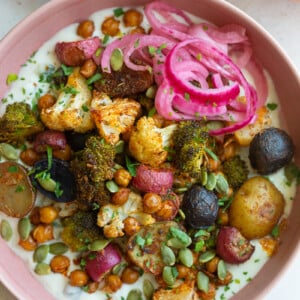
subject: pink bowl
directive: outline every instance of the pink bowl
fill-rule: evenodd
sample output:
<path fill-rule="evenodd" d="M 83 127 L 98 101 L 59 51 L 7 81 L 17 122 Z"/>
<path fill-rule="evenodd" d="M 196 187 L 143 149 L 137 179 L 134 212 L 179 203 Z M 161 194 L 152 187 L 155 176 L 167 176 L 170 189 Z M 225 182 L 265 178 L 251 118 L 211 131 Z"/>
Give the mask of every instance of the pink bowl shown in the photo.
<path fill-rule="evenodd" d="M 197 15 L 216 24 L 221 25 L 234 22 L 245 26 L 254 46 L 254 50 L 258 58 L 269 72 L 274 81 L 280 99 L 283 104 L 281 114 L 282 122 L 292 137 L 297 149 L 300 149 L 300 137 L 298 133 L 300 82 L 296 71 L 287 57 L 270 35 L 254 21 L 242 12 L 225 1 L 215 0 L 203 0 L 199 1 L 189 0 L 182 1 L 178 0 L 169 0 L 168 3 Z M 0 79 L 0 95 L 3 96 L 7 89 L 5 82 L 8 73 L 17 73 L 20 67 L 33 52 L 60 29 L 67 25 L 85 19 L 95 11 L 112 6 L 130 6 L 146 4 L 146 0 L 59 0 L 52 0 L 32 14 L 12 30 L 0 43 L 0 64 L 1 68 Z M 300 193 L 294 201 L 294 206 L 288 222 L 288 228 L 282 240 L 279 252 L 268 262 L 251 283 L 241 290 L 233 299 L 261 299 L 266 292 L 274 285 L 279 276 L 283 276 L 285 270 L 288 266 L 294 255 L 299 250 L 300 230 Z M 11 251 L 1 239 L 0 244 L 0 280 L 20 299 L 38 299 L 49 300 L 53 298 L 28 270 L 24 262 Z M 296 163 L 300 164 L 300 153 L 299 150 L 296 154 Z"/>

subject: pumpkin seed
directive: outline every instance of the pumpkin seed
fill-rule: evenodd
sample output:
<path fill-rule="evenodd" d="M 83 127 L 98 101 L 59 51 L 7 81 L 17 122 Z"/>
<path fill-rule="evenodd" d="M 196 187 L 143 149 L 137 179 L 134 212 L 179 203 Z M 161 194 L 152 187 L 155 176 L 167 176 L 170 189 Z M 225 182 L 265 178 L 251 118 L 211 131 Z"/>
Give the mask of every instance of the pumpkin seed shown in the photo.
<path fill-rule="evenodd" d="M 206 293 L 208 292 L 209 288 L 209 277 L 205 274 L 202 272 L 200 270 L 197 274 L 197 283 L 198 289 Z"/>
<path fill-rule="evenodd" d="M 59 255 L 63 254 L 68 251 L 68 247 L 65 243 L 61 242 L 57 242 L 57 243 L 50 244 L 49 247 L 49 251 L 50 253 L 55 255 Z"/>
<path fill-rule="evenodd" d="M 40 245 L 39 247 L 35 249 L 33 256 L 33 258 L 34 262 L 38 262 L 39 263 L 43 262 L 46 258 L 49 252 L 49 245 L 43 244 L 45 245 Z"/>
<path fill-rule="evenodd" d="M 186 245 L 180 241 L 176 238 L 172 238 L 168 240 L 167 243 L 168 246 L 173 248 L 178 249 L 186 248 Z"/>
<path fill-rule="evenodd" d="M 117 48 L 115 49 L 114 49 L 110 58 L 110 64 L 112 68 L 114 71 L 118 71 L 122 68 L 123 64 L 123 53 L 121 49 Z"/>
<path fill-rule="evenodd" d="M 112 180 L 110 180 L 106 182 L 106 186 L 108 190 L 112 193 L 116 193 L 119 189 L 118 185 Z"/>
<path fill-rule="evenodd" d="M 13 230 L 9 222 L 5 219 L 4 218 L 1 222 L 1 226 L 0 230 L 1 236 L 5 241 L 9 241 L 12 237 L 13 233 Z"/>
<path fill-rule="evenodd" d="M 227 273 L 227 269 L 224 261 L 222 260 L 221 259 L 218 263 L 217 270 L 218 277 L 220 280 L 224 280 L 226 277 Z"/>
<path fill-rule="evenodd" d="M 188 234 L 178 228 L 174 227 L 170 227 L 170 232 L 173 237 L 177 239 L 183 244 L 187 247 L 192 243 L 192 239 L 191 238 Z"/>
<path fill-rule="evenodd" d="M 201 171 L 201 184 L 204 186 L 206 186 L 208 178 L 208 174 L 206 170 L 207 169 L 202 168 Z"/>
<path fill-rule="evenodd" d="M 151 281 L 147 279 L 145 279 L 143 283 L 143 292 L 147 300 L 153 299 L 152 298 L 155 290 L 153 285 Z"/>
<path fill-rule="evenodd" d="M 25 218 L 20 219 L 18 223 L 18 231 L 21 240 L 25 240 L 29 237 L 31 229 L 31 223 L 28 217 L 23 217 Z"/>
<path fill-rule="evenodd" d="M 207 183 L 205 185 L 206 189 L 211 191 L 216 187 L 217 177 L 214 173 L 209 173 L 207 179 Z"/>
<path fill-rule="evenodd" d="M 187 267 L 191 267 L 193 264 L 193 262 L 194 260 L 192 251 L 188 248 L 184 248 L 179 251 L 178 257 L 180 261 L 183 265 Z"/>
<path fill-rule="evenodd" d="M 92 251 L 99 251 L 105 248 L 110 242 L 111 241 L 103 239 L 99 240 L 101 239 L 93 241 L 90 245 L 89 243 L 88 249 Z"/>
<path fill-rule="evenodd" d="M 213 259 L 216 255 L 216 252 L 213 250 L 209 250 L 200 255 L 199 260 L 200 263 L 204 263 L 208 262 Z"/>
<path fill-rule="evenodd" d="M 215 187 L 217 192 L 221 194 L 227 194 L 229 189 L 229 185 L 226 179 L 222 174 L 218 174 L 217 177 L 216 187 Z"/>
<path fill-rule="evenodd" d="M 176 267 L 165 266 L 163 269 L 162 276 L 163 279 L 165 283 L 169 286 L 173 286 L 175 282 L 178 275 L 178 271 L 177 271 Z"/>
<path fill-rule="evenodd" d="M 37 177 L 37 180 L 41 187 L 47 191 L 52 192 L 54 192 L 56 188 L 57 183 L 56 182 L 56 181 L 49 177 Z"/>
<path fill-rule="evenodd" d="M 165 265 L 170 266 L 174 265 L 176 261 L 176 258 L 174 253 L 172 249 L 164 244 L 162 244 L 161 249 L 161 253 L 162 259 Z"/>
<path fill-rule="evenodd" d="M 136 289 L 132 290 L 128 293 L 126 300 L 143 300 L 142 296 L 142 292 L 140 290 Z"/>
<path fill-rule="evenodd" d="M 118 264 L 113 267 L 112 272 L 115 276 L 116 275 L 120 274 L 121 271 L 127 266 L 128 266 L 128 263 L 126 262 L 122 262 Z"/>
<path fill-rule="evenodd" d="M 157 90 L 157 86 L 152 86 L 147 89 L 145 94 L 146 96 L 147 97 L 151 99 L 154 99 L 155 97 L 156 92 Z"/>
<path fill-rule="evenodd" d="M 46 275 L 51 273 L 51 269 L 49 265 L 45 263 L 42 262 L 37 264 L 34 270 L 36 274 L 41 275 Z"/>
<path fill-rule="evenodd" d="M 6 143 L 0 143 L 0 155 L 4 156 L 6 159 L 11 160 L 17 160 L 19 156 L 18 153 L 17 149 L 11 145 Z"/>

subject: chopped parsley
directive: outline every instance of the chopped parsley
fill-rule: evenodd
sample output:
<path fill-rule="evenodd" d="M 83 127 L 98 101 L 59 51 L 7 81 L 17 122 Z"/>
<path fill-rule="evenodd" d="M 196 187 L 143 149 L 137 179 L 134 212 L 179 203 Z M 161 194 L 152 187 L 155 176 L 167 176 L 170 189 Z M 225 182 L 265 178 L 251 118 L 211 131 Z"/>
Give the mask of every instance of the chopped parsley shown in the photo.
<path fill-rule="evenodd" d="M 267 107 L 270 111 L 273 111 L 277 109 L 278 105 L 279 104 L 273 103 L 269 103 L 268 102 Z"/>
<path fill-rule="evenodd" d="M 117 8 L 113 10 L 114 15 L 115 17 L 119 17 L 123 15 L 124 13 L 124 12 L 123 8 Z"/>

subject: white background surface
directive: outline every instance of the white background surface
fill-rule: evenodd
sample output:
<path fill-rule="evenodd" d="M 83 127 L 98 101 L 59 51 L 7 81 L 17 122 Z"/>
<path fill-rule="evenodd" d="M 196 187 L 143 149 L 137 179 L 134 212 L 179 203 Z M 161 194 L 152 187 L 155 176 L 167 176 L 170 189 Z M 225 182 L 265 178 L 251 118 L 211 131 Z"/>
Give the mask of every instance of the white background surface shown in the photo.
<path fill-rule="evenodd" d="M 259 0 L 228 0 L 230 2 L 244 11 L 253 18 L 272 34 L 289 56 L 300 73 L 300 0 L 267 0 L 263 1 Z M 1 16 L 0 25 L 0 39 L 19 21 L 43 4 L 48 0 L 0 0 L 0 12 Z M 300 252 L 290 264 L 283 277 L 279 280 L 277 284 L 263 300 L 279 300 L 283 299 L 290 300 L 300 300 L 299 284 L 300 264 Z M 0 284 L 0 300 L 15 300 L 15 298 Z"/>

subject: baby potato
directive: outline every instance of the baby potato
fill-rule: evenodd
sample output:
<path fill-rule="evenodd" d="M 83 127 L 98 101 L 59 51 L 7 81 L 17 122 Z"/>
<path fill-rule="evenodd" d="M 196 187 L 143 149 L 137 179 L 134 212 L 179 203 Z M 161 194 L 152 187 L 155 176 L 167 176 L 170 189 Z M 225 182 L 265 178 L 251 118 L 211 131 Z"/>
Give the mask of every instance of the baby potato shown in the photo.
<path fill-rule="evenodd" d="M 283 213 L 284 207 L 284 199 L 282 193 L 276 188 L 272 182 L 265 178 L 260 176 L 256 176 L 247 180 L 240 188 L 235 195 L 229 211 L 229 221 L 230 225 L 237 228 L 245 238 L 249 239 L 261 238 L 270 233 Z"/>

